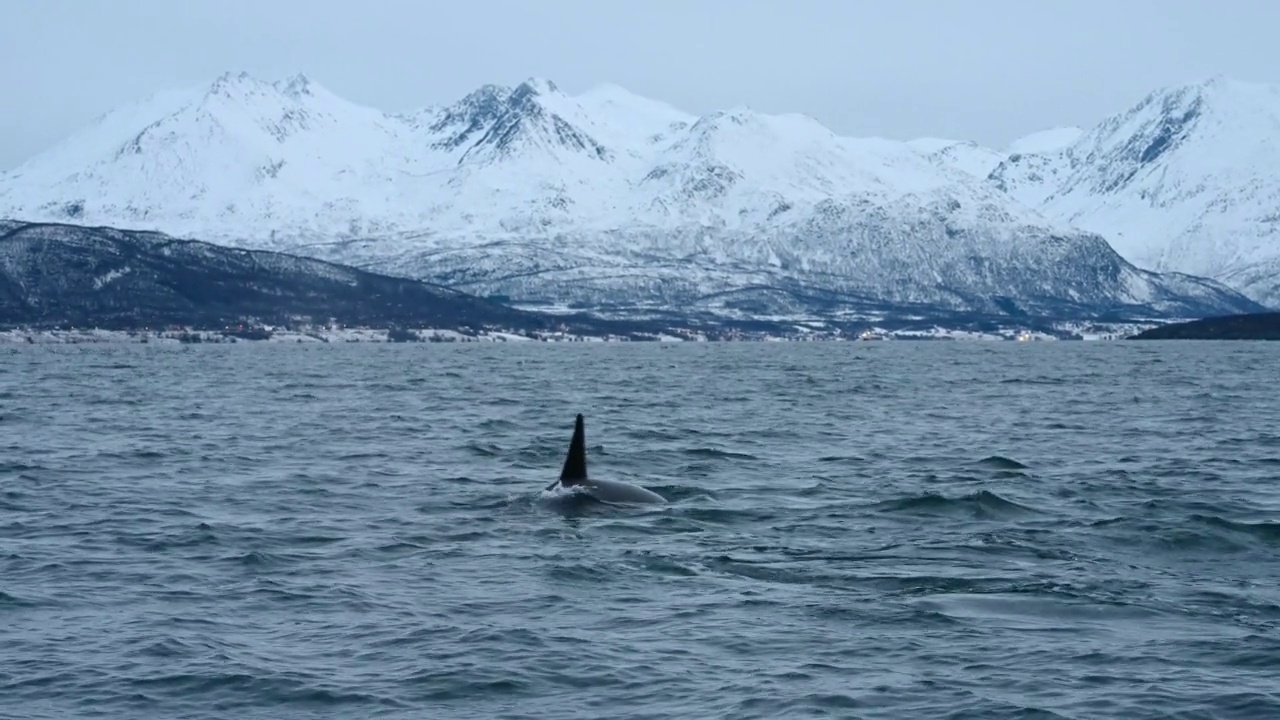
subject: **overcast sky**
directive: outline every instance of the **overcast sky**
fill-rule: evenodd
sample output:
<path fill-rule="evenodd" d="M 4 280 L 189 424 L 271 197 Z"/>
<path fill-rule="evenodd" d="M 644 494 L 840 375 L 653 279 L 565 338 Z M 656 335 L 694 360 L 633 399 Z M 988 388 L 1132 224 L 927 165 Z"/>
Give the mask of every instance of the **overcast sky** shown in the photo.
<path fill-rule="evenodd" d="M 1090 125 L 1160 86 L 1198 80 L 1218 73 L 1246 80 L 1280 82 L 1280 53 L 1273 38 L 1280 25 L 1280 3 L 1273 0 L 771 0 L 485 0 L 481 2 L 395 0 L 5 0 L 0 11 L 0 168 L 9 169 L 112 108 L 166 88 L 205 83 L 228 69 L 274 80 L 300 71 L 351 101 L 395 112 L 452 101 L 485 82 L 514 85 L 530 76 L 548 77 L 570 94 L 607 81 L 696 113 L 743 104 L 764 112 L 804 112 L 840 133 L 906 139 L 922 136 L 962 138 L 998 147 L 1029 132 L 1061 125 Z"/>

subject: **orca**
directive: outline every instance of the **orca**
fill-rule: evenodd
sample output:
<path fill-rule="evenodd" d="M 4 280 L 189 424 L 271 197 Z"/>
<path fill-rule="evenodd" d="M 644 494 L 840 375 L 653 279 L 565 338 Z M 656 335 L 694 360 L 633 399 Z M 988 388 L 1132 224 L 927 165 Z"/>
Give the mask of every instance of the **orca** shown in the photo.
<path fill-rule="evenodd" d="M 598 500 L 609 503 L 667 503 L 666 499 L 656 493 L 641 487 L 618 481 L 593 478 L 589 477 L 587 472 L 584 418 L 583 414 L 577 414 L 574 433 L 570 445 L 559 479 L 547 487 L 548 491 L 558 486 L 565 488 L 582 488 L 584 492 Z"/>

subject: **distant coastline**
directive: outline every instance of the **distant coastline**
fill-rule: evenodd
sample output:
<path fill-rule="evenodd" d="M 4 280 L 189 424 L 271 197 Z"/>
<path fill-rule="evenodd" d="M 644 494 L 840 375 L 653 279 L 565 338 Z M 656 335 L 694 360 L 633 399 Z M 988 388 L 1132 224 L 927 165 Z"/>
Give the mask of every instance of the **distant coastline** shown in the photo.
<path fill-rule="evenodd" d="M 787 342 L 908 342 L 931 341 L 974 342 L 1056 342 L 1064 340 L 1049 334 L 1024 331 L 987 332 L 958 330 L 931 332 L 893 331 L 866 331 L 861 333 L 812 331 L 783 334 L 766 331 L 747 331 L 718 328 L 707 332 L 676 327 L 664 332 L 587 335 L 561 331 L 550 332 L 515 329 L 460 329 L 322 326 L 271 327 L 203 329 L 185 327 L 131 330 L 96 328 L 0 327 L 0 345 L 139 344 L 177 345 L 182 344 L 339 344 L 356 343 L 377 344 L 400 343 L 586 343 Z M 1110 341 L 1124 339 L 1124 335 L 1105 334 L 1071 338 L 1077 340 Z"/>

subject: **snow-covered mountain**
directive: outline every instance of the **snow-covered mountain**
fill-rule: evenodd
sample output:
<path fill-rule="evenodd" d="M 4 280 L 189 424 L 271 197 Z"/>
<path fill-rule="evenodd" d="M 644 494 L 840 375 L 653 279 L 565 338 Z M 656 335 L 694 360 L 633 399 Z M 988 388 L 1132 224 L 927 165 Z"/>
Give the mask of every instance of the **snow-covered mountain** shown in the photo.
<path fill-rule="evenodd" d="M 1024 153 L 1012 153 L 989 176 L 994 186 L 1061 222 L 1104 235 L 1121 254 L 1139 266 L 1159 271 L 1178 271 L 1217 279 L 1272 307 L 1280 307 L 1280 87 L 1214 77 L 1208 81 L 1155 91 L 1125 112 L 1112 116 L 1065 145 L 1031 148 Z"/>
<path fill-rule="evenodd" d="M 974 168 L 1002 160 L 974 145 L 843 138 L 802 115 L 764 115 L 742 107 L 697 117 L 608 85 L 571 97 L 546 80 L 531 79 L 515 87 L 485 86 L 450 105 L 397 116 L 350 104 L 302 75 L 272 84 L 242 74 L 224 75 L 208 86 L 160 95 L 107 115 L 60 145 L 0 178 L 0 217 L 154 230 L 236 246 L 290 251 L 444 283 L 469 291 L 544 302 L 665 307 L 698 305 L 760 314 L 911 306 L 965 311 L 1091 315 L 1119 312 L 1178 314 L 1236 311 L 1254 306 L 1219 285 L 1189 277 L 1156 275 L 1128 265 L 1100 237 L 1045 218 L 974 175 Z M 967 170 L 942 161 L 959 158 Z"/>
<path fill-rule="evenodd" d="M 1058 127 L 1019 138 L 1002 150 L 985 147 L 975 142 L 940 138 L 921 138 L 909 141 L 907 145 L 932 161 L 941 165 L 961 170 L 972 176 L 985 180 L 1012 156 L 1025 155 L 1049 156 L 1058 153 L 1077 141 L 1084 131 L 1075 127 Z"/>
<path fill-rule="evenodd" d="M 1022 137 L 1009 144 L 1003 155 L 1036 153 L 1041 154 L 1055 153 L 1064 149 L 1076 142 L 1085 132 L 1082 128 L 1071 126 L 1064 126 L 1038 132 Z"/>
<path fill-rule="evenodd" d="M 984 179 L 1007 158 L 1007 153 L 985 147 L 973 141 L 961 141 L 938 138 L 919 138 L 905 143 L 911 148 L 922 154 L 930 160 L 943 166 L 952 167 L 978 178 Z"/>

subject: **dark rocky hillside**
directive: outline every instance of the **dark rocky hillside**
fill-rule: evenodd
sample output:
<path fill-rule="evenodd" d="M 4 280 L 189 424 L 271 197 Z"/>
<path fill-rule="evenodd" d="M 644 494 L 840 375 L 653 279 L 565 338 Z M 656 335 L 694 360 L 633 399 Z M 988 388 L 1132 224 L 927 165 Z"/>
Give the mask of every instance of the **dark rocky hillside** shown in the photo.
<path fill-rule="evenodd" d="M 1189 322 L 1168 324 L 1147 330 L 1130 339 L 1191 339 L 1224 340 L 1280 340 L 1280 313 L 1257 313 L 1205 318 Z"/>
<path fill-rule="evenodd" d="M 0 325 L 70 326 L 121 329 L 178 325 L 213 328 L 250 321 L 274 324 L 326 323 L 332 320 L 346 325 L 380 327 L 397 325 L 434 328 L 489 327 L 517 330 L 553 330 L 564 324 L 582 335 L 635 331 L 637 324 L 621 324 L 579 316 L 567 318 L 522 311 L 433 284 L 371 273 L 334 264 L 279 253 L 233 249 L 200 242 L 173 239 L 161 234 L 62 224 L 0 222 Z"/>

